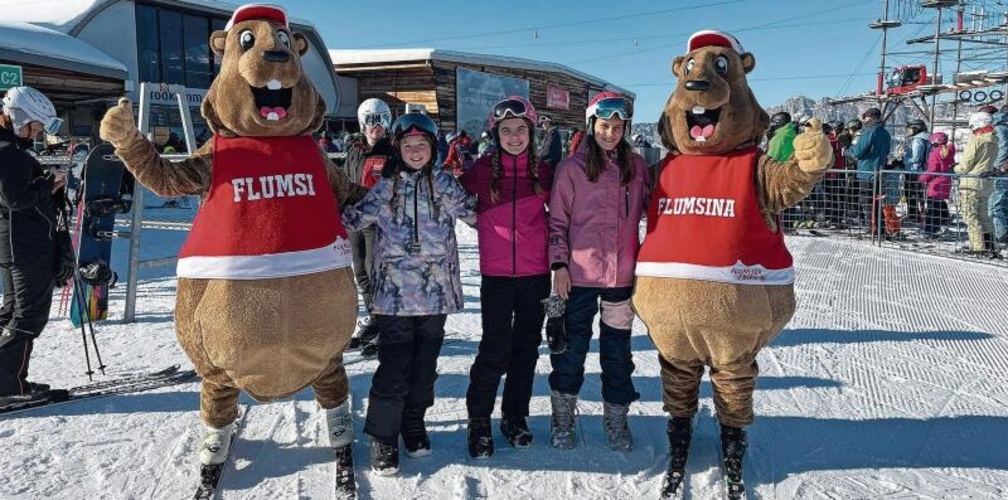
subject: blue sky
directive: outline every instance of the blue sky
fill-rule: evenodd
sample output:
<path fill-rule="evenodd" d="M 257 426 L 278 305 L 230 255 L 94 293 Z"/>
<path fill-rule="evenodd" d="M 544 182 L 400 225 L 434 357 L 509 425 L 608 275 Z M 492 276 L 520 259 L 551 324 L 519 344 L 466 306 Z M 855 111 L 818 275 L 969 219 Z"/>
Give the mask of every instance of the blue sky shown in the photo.
<path fill-rule="evenodd" d="M 883 0 L 666 0 L 662 1 L 532 0 L 495 1 L 459 0 L 420 1 L 372 0 L 333 3 L 308 0 L 280 0 L 292 16 L 312 20 L 330 48 L 410 48 L 427 47 L 504 55 L 556 62 L 599 77 L 637 93 L 637 120 L 655 121 L 675 83 L 670 71 L 671 60 L 682 53 L 690 33 L 711 27 L 735 33 L 746 50 L 756 55 L 757 65 L 749 80 L 762 106 L 773 106 L 796 94 L 814 97 L 857 94 L 873 89 L 879 62 L 881 33 L 866 26 L 882 16 Z M 899 17 L 907 23 L 889 33 L 890 50 L 933 50 L 933 45 L 907 45 L 904 40 L 934 33 L 934 11 L 915 8 L 919 1 L 890 0 L 890 18 Z M 886 64 L 930 63 L 932 56 L 918 54 L 891 57 Z"/>

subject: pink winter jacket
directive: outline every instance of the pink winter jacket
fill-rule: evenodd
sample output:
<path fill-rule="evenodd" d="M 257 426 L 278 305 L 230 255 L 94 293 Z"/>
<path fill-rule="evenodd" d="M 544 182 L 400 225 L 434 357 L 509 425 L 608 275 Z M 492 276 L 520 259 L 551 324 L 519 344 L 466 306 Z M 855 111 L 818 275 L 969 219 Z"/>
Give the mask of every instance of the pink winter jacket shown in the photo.
<path fill-rule="evenodd" d="M 926 173 L 920 174 L 918 181 L 926 184 L 926 194 L 928 198 L 943 200 L 949 199 L 950 195 L 953 177 L 929 174 L 951 172 L 952 166 L 955 162 L 955 146 L 952 144 L 944 145 L 932 145 L 927 164 Z"/>
<path fill-rule="evenodd" d="M 549 200 L 551 184 L 553 180 L 552 169 L 544 162 L 540 161 L 537 169 L 541 194 L 536 193 L 527 164 L 528 154 L 517 157 L 501 152 L 501 171 L 497 186 L 498 196 L 496 202 L 491 200 L 493 154 L 480 157 L 459 179 L 463 186 L 470 194 L 478 195 L 477 212 L 477 226 L 481 275 L 503 277 L 517 277 L 548 274 L 550 270 L 547 255 L 547 225 L 546 204 Z"/>
<path fill-rule="evenodd" d="M 568 265 L 572 286 L 608 288 L 632 286 L 639 245 L 639 222 L 648 205 L 648 172 L 645 160 L 640 155 L 632 154 L 634 173 L 629 185 L 620 185 L 619 170 L 615 162 L 607 159 L 607 165 L 595 182 L 589 182 L 585 168 L 584 146 L 572 156 L 562 161 L 558 166 L 549 207 L 549 252 L 551 265 L 562 263 Z"/>

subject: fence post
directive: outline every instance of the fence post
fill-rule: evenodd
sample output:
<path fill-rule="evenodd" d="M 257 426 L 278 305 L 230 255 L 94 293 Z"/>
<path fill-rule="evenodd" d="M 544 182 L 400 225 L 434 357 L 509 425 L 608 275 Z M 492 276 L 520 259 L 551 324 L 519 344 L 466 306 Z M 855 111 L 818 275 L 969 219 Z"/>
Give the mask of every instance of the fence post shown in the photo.
<path fill-rule="evenodd" d="M 143 217 L 144 201 L 144 194 L 145 188 L 137 182 L 134 191 L 133 202 L 133 212 L 131 225 L 129 249 L 129 262 L 127 272 L 127 286 L 125 302 L 124 323 L 131 323 L 135 320 L 136 300 L 138 281 L 140 253 L 140 241 Z"/>

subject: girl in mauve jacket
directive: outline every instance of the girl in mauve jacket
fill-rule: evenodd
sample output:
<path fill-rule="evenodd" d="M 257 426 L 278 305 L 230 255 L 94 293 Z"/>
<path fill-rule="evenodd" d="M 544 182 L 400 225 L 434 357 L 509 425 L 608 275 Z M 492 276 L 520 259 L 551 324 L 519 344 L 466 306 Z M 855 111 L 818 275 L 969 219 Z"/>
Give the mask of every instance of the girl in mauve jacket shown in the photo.
<path fill-rule="evenodd" d="M 494 446 L 490 421 L 501 377 L 506 374 L 502 401 L 500 430 L 511 446 L 518 448 L 532 446 L 533 438 L 526 421 L 528 415 L 544 317 L 541 301 L 550 293 L 550 270 L 547 255 L 547 216 L 546 211 L 553 171 L 535 155 L 534 132 L 537 116 L 534 107 L 525 98 L 511 96 L 496 104 L 488 117 L 492 135 L 498 146 L 493 154 L 481 157 L 460 179 L 467 192 L 478 196 L 477 213 L 480 265 L 482 278 L 480 298 L 483 333 L 475 361 L 470 370 L 470 383 L 466 397 L 469 421 L 467 442 L 470 455 L 475 458 L 488 458 L 494 454 Z"/>
<path fill-rule="evenodd" d="M 577 444 L 574 434 L 577 396 L 584 381 L 584 364 L 593 332 L 592 321 L 601 308 L 599 347 L 604 415 L 603 420 L 611 448 L 623 451 L 632 450 L 633 442 L 627 422 L 628 405 L 639 398 L 630 379 L 634 368 L 630 345 L 631 328 L 634 315 L 630 302 L 639 243 L 639 223 L 648 203 L 648 173 L 646 161 L 635 153 L 626 139 L 632 116 L 632 102 L 616 93 L 603 91 L 592 99 L 586 112 L 587 136 L 577 153 L 560 164 L 551 195 L 549 230 L 549 255 L 554 275 L 553 290 L 566 301 L 567 351 L 551 355 L 552 372 L 549 378 L 552 408 L 551 445 L 564 450 Z"/>
<path fill-rule="evenodd" d="M 949 142 L 948 137 L 944 132 L 935 132 L 930 136 L 931 150 L 928 157 L 926 172 L 919 176 L 919 182 L 926 186 L 926 197 L 925 222 L 923 230 L 926 236 L 935 236 L 950 220 L 950 214 L 947 205 L 951 190 L 953 177 L 933 174 L 949 173 L 955 161 L 955 145 Z"/>

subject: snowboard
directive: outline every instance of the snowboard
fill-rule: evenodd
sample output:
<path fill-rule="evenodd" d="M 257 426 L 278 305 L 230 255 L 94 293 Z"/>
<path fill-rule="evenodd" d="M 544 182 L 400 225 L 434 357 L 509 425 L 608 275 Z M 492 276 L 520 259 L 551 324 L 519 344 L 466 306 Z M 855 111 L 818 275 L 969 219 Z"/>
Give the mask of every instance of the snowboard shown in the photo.
<path fill-rule="evenodd" d="M 77 273 L 74 280 L 74 290 L 71 302 L 71 322 L 77 327 L 84 323 L 107 319 L 108 309 L 108 289 L 114 282 L 114 275 L 109 266 L 116 213 L 129 212 L 132 182 L 126 183 L 127 189 L 123 191 L 124 164 L 114 153 L 114 146 L 106 143 L 93 148 L 87 158 L 81 175 L 82 179 L 78 194 L 78 213 L 76 241 L 76 253 Z"/>

